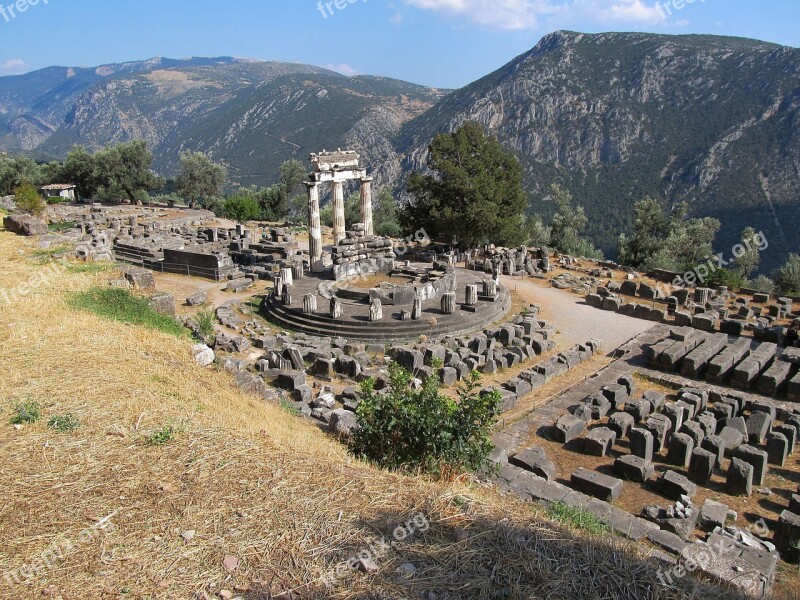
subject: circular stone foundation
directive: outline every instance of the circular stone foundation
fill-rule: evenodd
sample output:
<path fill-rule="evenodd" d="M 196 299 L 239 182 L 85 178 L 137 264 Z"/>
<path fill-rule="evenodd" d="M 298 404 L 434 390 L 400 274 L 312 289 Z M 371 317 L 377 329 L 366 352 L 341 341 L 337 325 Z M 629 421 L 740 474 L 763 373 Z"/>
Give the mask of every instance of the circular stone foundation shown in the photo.
<path fill-rule="evenodd" d="M 490 276 L 457 268 L 449 272 L 434 272 L 421 265 L 398 268 L 394 275 L 379 275 L 353 279 L 337 283 L 330 279 L 328 274 L 307 274 L 292 285 L 291 305 L 285 306 L 282 299 L 270 294 L 262 303 L 262 314 L 271 322 L 280 327 L 324 337 L 336 337 L 364 341 L 413 341 L 424 335 L 433 338 L 462 335 L 483 328 L 501 319 L 511 307 L 511 293 L 503 286 L 499 286 L 496 298 L 483 297 L 483 282 Z M 445 292 L 455 292 L 456 300 L 454 314 L 445 314 L 442 310 L 442 298 Z M 412 312 L 415 294 L 422 298 L 422 316 L 416 320 L 403 320 L 404 313 Z M 476 283 L 481 296 L 475 305 L 466 306 L 466 287 Z M 375 299 L 381 300 L 383 320 L 370 322 L 370 302 Z M 304 313 L 304 299 L 308 294 L 316 297 L 316 311 Z M 343 313 L 341 318 L 332 318 L 330 309 L 333 296 L 337 298 Z"/>

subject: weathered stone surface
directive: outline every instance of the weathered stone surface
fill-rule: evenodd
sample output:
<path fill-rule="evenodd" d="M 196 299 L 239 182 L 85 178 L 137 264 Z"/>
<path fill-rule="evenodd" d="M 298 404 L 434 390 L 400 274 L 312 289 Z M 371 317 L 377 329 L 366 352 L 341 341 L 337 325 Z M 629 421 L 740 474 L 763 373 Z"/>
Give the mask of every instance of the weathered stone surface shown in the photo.
<path fill-rule="evenodd" d="M 752 493 L 753 477 L 753 466 L 746 462 L 737 458 L 733 458 L 729 466 L 726 481 L 726 493 L 732 496 L 739 496 L 743 495 L 750 496 Z"/>
<path fill-rule="evenodd" d="M 395 351 L 394 359 L 399 365 L 412 374 L 422 367 L 424 363 L 424 356 L 421 352 L 412 349 L 400 348 Z"/>
<path fill-rule="evenodd" d="M 148 305 L 156 312 L 161 315 L 173 317 L 176 315 L 176 310 L 174 297 L 170 294 L 165 292 L 161 292 L 153 295 L 148 298 Z"/>
<path fill-rule="evenodd" d="M 652 463 L 633 455 L 627 455 L 617 459 L 614 464 L 614 472 L 623 479 L 636 482 L 643 483 L 650 479 L 655 473 L 655 469 Z"/>
<path fill-rule="evenodd" d="M 621 494 L 623 483 L 620 479 L 615 478 L 582 468 L 578 468 L 571 476 L 571 487 L 588 495 L 597 498 L 601 500 L 610 501 L 617 499 Z"/>
<path fill-rule="evenodd" d="M 144 292 L 155 292 L 156 286 L 154 276 L 152 272 L 146 269 L 133 267 L 124 269 L 123 274 L 130 283 L 134 290 Z"/>
<path fill-rule="evenodd" d="M 47 235 L 49 231 L 47 223 L 41 219 L 28 215 L 20 215 L 9 215 L 4 217 L 3 222 L 5 229 L 13 233 L 26 236 Z"/>
<path fill-rule="evenodd" d="M 769 464 L 780 466 L 784 466 L 788 457 L 789 449 L 788 439 L 781 433 L 772 433 L 767 436 L 767 443 L 766 448 Z"/>
<path fill-rule="evenodd" d="M 556 475 L 557 470 L 555 465 L 552 461 L 548 460 L 544 448 L 540 446 L 532 446 L 508 459 L 510 463 L 534 474 L 548 481 L 554 480 Z"/>
<path fill-rule="evenodd" d="M 745 441 L 745 435 L 736 429 L 725 426 L 720 432 L 718 437 L 722 440 L 726 455 L 739 446 Z"/>
<path fill-rule="evenodd" d="M 720 552 L 713 547 L 703 543 L 688 544 L 682 551 L 679 561 L 681 568 L 691 572 L 698 576 L 720 582 L 737 593 L 750 598 L 765 598 L 771 596 L 771 589 L 774 573 L 772 577 L 764 576 L 761 571 L 736 553 Z"/>
<path fill-rule="evenodd" d="M 289 391 L 293 391 L 298 387 L 306 384 L 306 374 L 301 371 L 287 371 L 279 374 L 276 383 L 277 387 Z"/>
<path fill-rule="evenodd" d="M 690 480 L 699 485 L 707 486 L 711 479 L 716 462 L 716 455 L 708 451 L 701 448 L 695 448 L 692 453 L 688 474 Z"/>
<path fill-rule="evenodd" d="M 206 292 L 201 291 L 188 297 L 186 300 L 186 304 L 190 306 L 197 306 L 205 304 L 207 301 L 207 296 Z"/>
<path fill-rule="evenodd" d="M 610 429 L 605 427 L 601 427 L 592 430 L 584 439 L 584 452 L 589 455 L 602 457 L 607 455 L 612 448 L 616 440 L 616 433 Z"/>
<path fill-rule="evenodd" d="M 789 562 L 795 563 L 800 562 L 800 515 L 784 510 L 779 518 L 774 538 L 774 542 L 783 559 Z"/>
<path fill-rule="evenodd" d="M 560 417 L 555 426 L 554 436 L 557 442 L 568 443 L 580 436 L 586 425 L 584 421 L 570 414 L 566 414 Z"/>
<path fill-rule="evenodd" d="M 692 453 L 694 449 L 694 441 L 691 436 L 684 433 L 676 433 L 671 436 L 669 444 L 668 460 L 672 464 L 684 469 L 688 467 L 691 459 Z"/>
<path fill-rule="evenodd" d="M 197 344 L 192 347 L 192 352 L 196 362 L 202 366 L 207 366 L 211 364 L 215 361 L 215 353 L 210 347 L 205 344 Z"/>
<path fill-rule="evenodd" d="M 651 432 L 642 428 L 632 428 L 629 433 L 629 437 L 631 454 L 639 457 L 647 461 L 652 461 L 653 453 L 653 437 Z"/>
<path fill-rule="evenodd" d="M 769 413 L 757 411 L 752 413 L 746 420 L 746 426 L 748 438 L 751 444 L 764 444 L 767 434 L 771 431 L 772 419 Z"/>
<path fill-rule="evenodd" d="M 634 424 L 634 420 L 631 414 L 623 412 L 616 412 L 610 416 L 607 424 L 608 428 L 612 430 L 616 433 L 618 439 L 620 439 L 628 437 L 630 430 Z"/>
<path fill-rule="evenodd" d="M 735 458 L 747 462 L 753 466 L 753 485 L 764 485 L 764 480 L 768 467 L 768 456 L 766 452 L 750 445 L 743 445 L 733 450 L 732 455 Z"/>
<path fill-rule="evenodd" d="M 656 413 L 647 418 L 644 427 L 652 433 L 654 442 L 654 452 L 659 454 L 667 445 L 667 441 L 671 433 L 672 423 L 664 414 Z"/>
<path fill-rule="evenodd" d="M 350 411 L 342 409 L 337 409 L 332 411 L 329 423 L 329 429 L 331 432 L 344 437 L 349 437 L 358 427 L 358 421 L 356 415 Z"/>
<path fill-rule="evenodd" d="M 718 436 L 713 435 L 704 437 L 701 448 L 708 451 L 715 455 L 715 468 L 721 467 L 725 454 L 725 448 L 724 441 Z"/>
<path fill-rule="evenodd" d="M 678 535 L 660 528 L 649 533 L 647 539 L 655 545 L 675 555 L 679 555 L 688 544 L 689 543 L 681 539 Z"/>
<path fill-rule="evenodd" d="M 691 498 L 695 495 L 697 490 L 696 485 L 680 474 L 670 470 L 667 470 L 654 482 L 654 486 L 657 491 L 668 498 L 674 500 L 680 500 L 682 495 Z"/>
<path fill-rule="evenodd" d="M 728 516 L 729 510 L 728 506 L 710 499 L 707 499 L 700 510 L 699 523 L 700 528 L 706 531 L 712 531 L 718 527 L 724 527 Z"/>

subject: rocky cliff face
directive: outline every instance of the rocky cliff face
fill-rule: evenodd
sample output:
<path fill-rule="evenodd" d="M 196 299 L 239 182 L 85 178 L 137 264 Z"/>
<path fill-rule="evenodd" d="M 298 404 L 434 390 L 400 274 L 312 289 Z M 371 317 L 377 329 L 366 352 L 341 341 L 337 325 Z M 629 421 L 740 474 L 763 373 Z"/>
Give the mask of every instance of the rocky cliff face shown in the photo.
<path fill-rule="evenodd" d="M 800 228 L 795 224 L 800 206 L 798 100 L 800 93 L 800 51 L 750 40 L 704 36 L 661 36 L 642 34 L 612 34 L 590 35 L 562 31 L 545 37 L 536 47 L 499 70 L 451 95 L 419 118 L 405 126 L 396 146 L 401 156 L 403 173 L 424 168 L 428 145 L 436 133 L 454 130 L 466 120 L 478 121 L 519 157 L 524 166 L 533 209 L 548 215 L 553 208 L 547 197 L 551 181 L 566 185 L 589 212 L 591 237 L 608 252 L 613 253 L 617 235 L 632 224 L 632 204 L 646 194 L 673 202 L 687 199 L 696 214 L 716 216 L 724 223 L 718 246 L 729 249 L 747 224 L 764 230 L 774 246 L 765 260 L 773 264 L 800 245 Z"/>

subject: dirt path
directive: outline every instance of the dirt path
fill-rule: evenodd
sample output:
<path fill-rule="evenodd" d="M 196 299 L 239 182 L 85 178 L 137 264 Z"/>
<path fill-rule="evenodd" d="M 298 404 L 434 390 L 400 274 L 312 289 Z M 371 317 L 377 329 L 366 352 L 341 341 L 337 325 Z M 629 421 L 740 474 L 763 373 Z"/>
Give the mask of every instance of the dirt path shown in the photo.
<path fill-rule="evenodd" d="M 561 348 L 567 347 L 593 339 L 601 340 L 604 351 L 609 352 L 641 333 L 653 327 L 654 323 L 617 314 L 612 312 L 598 310 L 584 304 L 582 299 L 566 291 L 539 284 L 535 280 L 503 277 L 501 282 L 530 302 L 541 305 L 541 317 L 557 328 L 559 333 L 557 340 Z"/>

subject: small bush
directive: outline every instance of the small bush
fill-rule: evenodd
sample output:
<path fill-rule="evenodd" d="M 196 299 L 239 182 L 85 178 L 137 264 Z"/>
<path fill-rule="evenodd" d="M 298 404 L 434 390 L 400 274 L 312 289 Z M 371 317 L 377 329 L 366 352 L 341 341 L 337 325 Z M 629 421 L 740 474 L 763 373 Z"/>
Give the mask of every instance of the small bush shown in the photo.
<path fill-rule="evenodd" d="M 204 308 L 197 313 L 196 320 L 199 332 L 204 336 L 207 337 L 213 334 L 216 321 L 213 309 L 208 308 Z"/>
<path fill-rule="evenodd" d="M 445 476 L 484 469 L 493 446 L 490 439 L 491 429 L 496 421 L 500 399 L 497 393 L 481 395 L 477 392 L 480 376 L 474 372 L 461 389 L 458 402 L 441 394 L 438 377 L 427 378 L 420 390 L 412 389 L 412 375 L 395 363 L 391 363 L 389 368 L 390 390 L 386 395 L 375 395 L 373 382 L 369 380 L 362 383 L 363 399 L 357 410 L 358 428 L 350 438 L 350 449 L 353 454 L 391 470 L 419 470 L 437 476 Z"/>
<path fill-rule="evenodd" d="M 750 280 L 748 287 L 760 292 L 770 294 L 774 293 L 775 289 L 775 285 L 772 279 L 763 275 L 760 275 L 751 281 Z"/>
<path fill-rule="evenodd" d="M 41 419 L 41 407 L 39 403 L 34 401 L 27 401 L 17 405 L 16 410 L 16 414 L 12 417 L 11 422 L 12 425 L 20 425 L 34 423 Z"/>
<path fill-rule="evenodd" d="M 583 530 L 595 534 L 601 534 L 608 531 L 608 526 L 600 521 L 595 515 L 583 509 L 569 506 L 560 502 L 556 502 L 549 506 L 548 511 L 548 516 L 554 520 L 574 528 Z"/>
<path fill-rule="evenodd" d="M 166 426 L 159 430 L 155 431 L 148 436 L 146 440 L 148 445 L 163 445 L 173 441 L 177 432 L 173 426 Z"/>
<path fill-rule="evenodd" d="M 800 254 L 791 253 L 787 261 L 781 268 L 777 270 L 773 278 L 779 293 L 789 295 L 795 295 L 800 294 Z"/>
<path fill-rule="evenodd" d="M 48 421 L 48 427 L 52 428 L 61 433 L 65 433 L 73 431 L 79 427 L 80 423 L 78 419 L 73 415 L 68 414 L 60 416 L 53 416 Z"/>
<path fill-rule="evenodd" d="M 134 295 L 128 290 L 117 288 L 93 288 L 86 291 L 72 295 L 68 300 L 69 305 L 76 309 L 85 310 L 106 318 L 130 324 L 139 325 L 178 337 L 183 336 L 188 332 L 182 325 L 172 318 L 159 314 L 150 307 L 146 299 Z"/>
<path fill-rule="evenodd" d="M 40 215 L 44 212 L 46 205 L 35 186 L 29 182 L 23 182 L 19 187 L 14 190 L 15 200 L 18 209 L 23 212 L 36 216 Z"/>

